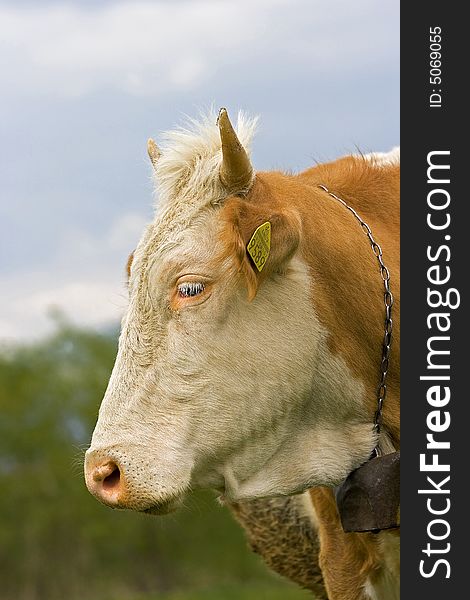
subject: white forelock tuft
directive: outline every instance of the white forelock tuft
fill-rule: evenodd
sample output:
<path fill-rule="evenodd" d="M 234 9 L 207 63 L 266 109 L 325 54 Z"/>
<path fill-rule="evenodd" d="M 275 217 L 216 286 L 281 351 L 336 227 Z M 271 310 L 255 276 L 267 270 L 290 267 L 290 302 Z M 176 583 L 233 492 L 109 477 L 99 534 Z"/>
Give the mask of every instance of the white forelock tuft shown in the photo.
<path fill-rule="evenodd" d="M 160 148 L 162 153 L 156 165 L 155 174 L 155 183 L 157 195 L 157 213 L 164 209 L 176 199 L 184 199 L 191 204 L 217 204 L 227 195 L 218 177 L 222 157 L 220 136 L 217 124 L 217 113 L 212 109 L 198 120 L 188 117 L 186 125 L 163 134 Z M 238 137 L 248 154 L 256 129 L 258 118 L 249 116 L 240 110 L 234 127 Z"/>

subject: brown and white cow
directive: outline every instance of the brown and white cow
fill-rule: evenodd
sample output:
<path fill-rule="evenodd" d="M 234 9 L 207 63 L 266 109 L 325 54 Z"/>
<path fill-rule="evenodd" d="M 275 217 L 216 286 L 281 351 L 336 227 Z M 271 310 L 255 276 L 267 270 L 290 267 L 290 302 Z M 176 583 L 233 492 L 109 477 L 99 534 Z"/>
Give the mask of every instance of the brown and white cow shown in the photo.
<path fill-rule="evenodd" d="M 241 507 L 279 496 L 298 499 L 320 546 L 319 555 L 312 553 L 311 560 L 321 577 L 311 587 L 321 594 L 324 588 L 330 600 L 398 599 L 398 532 L 345 534 L 341 527 L 332 489 L 369 457 L 377 442 L 387 451 L 399 448 L 399 349 L 398 330 L 399 267 L 399 154 L 351 156 L 295 174 L 280 172 L 254 172 L 248 154 L 257 121 L 239 114 L 235 133 L 224 108 L 215 116 L 168 134 L 161 151 L 151 140 L 149 145 L 159 200 L 154 221 L 146 228 L 129 264 L 129 304 L 123 319 L 118 354 L 86 458 L 85 471 L 88 490 L 106 505 L 162 515 L 176 508 L 190 488 L 215 488 L 240 517 Z M 318 186 L 323 185 L 349 203 L 370 226 L 390 271 L 394 298 L 394 339 L 381 437 L 378 442 L 373 426 L 384 330 L 383 283 L 370 244 L 353 215 Z M 260 272 L 246 250 L 255 229 L 268 221 L 271 228 L 270 254 Z"/>

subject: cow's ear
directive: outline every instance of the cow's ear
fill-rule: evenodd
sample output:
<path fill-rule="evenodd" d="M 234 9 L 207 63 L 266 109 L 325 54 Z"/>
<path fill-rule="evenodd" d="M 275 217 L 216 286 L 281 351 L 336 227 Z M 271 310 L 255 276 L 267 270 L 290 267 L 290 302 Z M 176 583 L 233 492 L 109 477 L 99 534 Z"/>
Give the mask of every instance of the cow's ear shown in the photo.
<path fill-rule="evenodd" d="M 239 198 L 230 198 L 222 209 L 224 225 L 222 234 L 225 252 L 233 255 L 239 270 L 246 277 L 250 301 L 254 298 L 262 281 L 274 273 L 282 273 L 298 248 L 300 240 L 300 219 L 292 211 L 276 209 L 270 210 L 263 206 L 259 206 Z"/>
<path fill-rule="evenodd" d="M 129 281 L 131 273 L 131 269 L 134 257 L 134 252 L 136 251 L 132 251 L 127 260 L 126 266 L 127 284 L 129 284 Z"/>

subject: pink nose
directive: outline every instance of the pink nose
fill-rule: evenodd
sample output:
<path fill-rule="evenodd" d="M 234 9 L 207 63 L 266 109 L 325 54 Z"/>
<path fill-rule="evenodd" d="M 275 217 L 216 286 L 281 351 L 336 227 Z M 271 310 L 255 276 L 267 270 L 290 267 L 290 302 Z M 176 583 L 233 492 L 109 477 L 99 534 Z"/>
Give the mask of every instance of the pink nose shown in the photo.
<path fill-rule="evenodd" d="M 97 465 L 95 464 L 85 464 L 85 471 L 86 483 L 89 490 L 98 500 L 109 506 L 116 507 L 120 505 L 124 492 L 124 484 L 120 469 L 116 463 L 112 461 L 108 461 Z"/>

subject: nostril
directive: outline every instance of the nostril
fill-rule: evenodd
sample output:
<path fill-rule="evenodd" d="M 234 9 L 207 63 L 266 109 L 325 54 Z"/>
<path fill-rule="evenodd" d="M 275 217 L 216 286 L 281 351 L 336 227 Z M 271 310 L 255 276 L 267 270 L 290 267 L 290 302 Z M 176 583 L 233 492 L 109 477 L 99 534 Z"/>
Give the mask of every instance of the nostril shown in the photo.
<path fill-rule="evenodd" d="M 90 492 L 103 503 L 116 508 L 126 492 L 124 475 L 117 463 L 112 460 L 108 461 L 97 465 L 92 463 L 85 466 L 86 472 L 86 480 L 87 486 Z"/>
<path fill-rule="evenodd" d="M 119 486 L 120 480 L 120 471 L 116 464 L 114 466 L 114 470 L 108 475 L 103 479 L 102 485 L 104 490 L 109 491 L 114 489 Z"/>
<path fill-rule="evenodd" d="M 99 484 L 103 485 L 106 480 L 110 479 L 110 481 L 119 481 L 120 475 L 119 467 L 113 462 L 111 461 L 94 468 L 92 472 L 92 477 L 93 481 Z"/>

